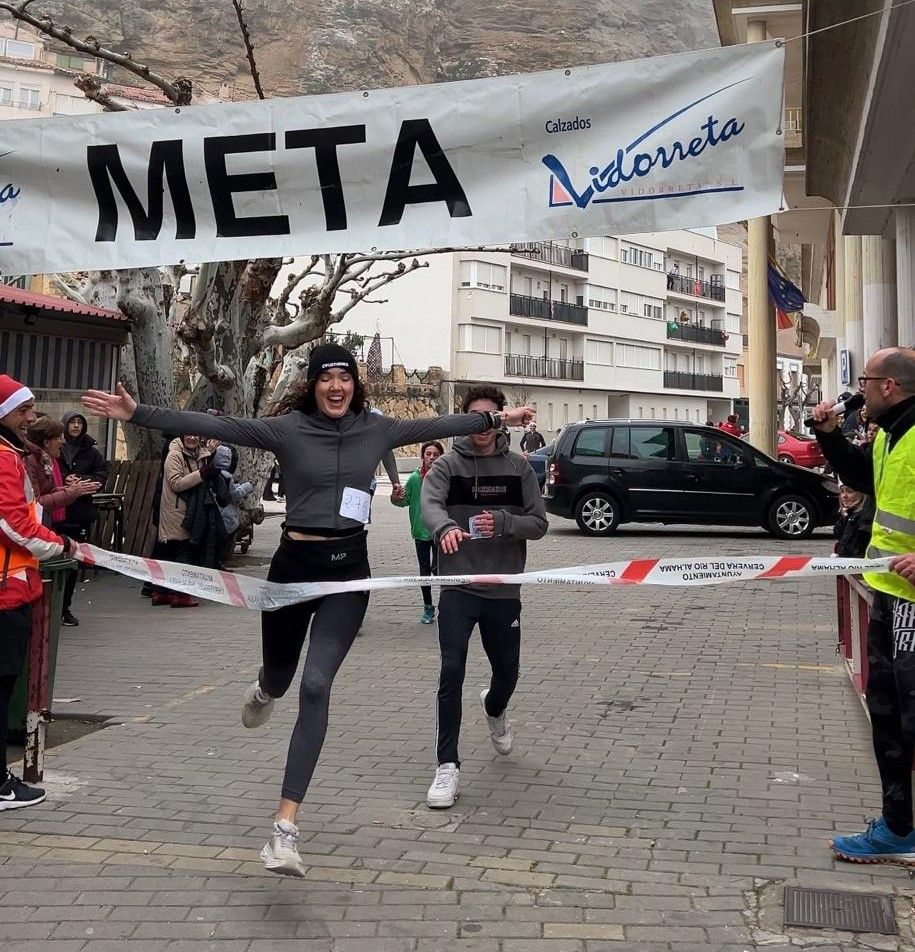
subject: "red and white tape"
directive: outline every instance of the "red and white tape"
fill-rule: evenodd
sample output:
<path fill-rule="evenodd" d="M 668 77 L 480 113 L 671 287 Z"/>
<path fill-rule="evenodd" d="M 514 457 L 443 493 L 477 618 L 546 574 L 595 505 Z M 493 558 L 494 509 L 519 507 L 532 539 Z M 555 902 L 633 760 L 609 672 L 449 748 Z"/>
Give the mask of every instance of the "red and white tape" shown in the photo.
<path fill-rule="evenodd" d="M 77 544 L 76 558 L 86 564 L 105 568 L 136 579 L 152 582 L 172 590 L 243 608 L 268 611 L 331 594 L 432 585 L 443 586 L 468 585 L 533 584 L 577 587 L 619 585 L 700 586 L 744 581 L 807 578 L 889 571 L 890 558 L 874 560 L 793 556 L 766 556 L 731 558 L 667 559 L 639 559 L 508 575 L 420 576 L 383 577 L 341 582 L 309 582 L 286 584 L 267 581 L 245 575 L 116 553 L 87 544 Z"/>

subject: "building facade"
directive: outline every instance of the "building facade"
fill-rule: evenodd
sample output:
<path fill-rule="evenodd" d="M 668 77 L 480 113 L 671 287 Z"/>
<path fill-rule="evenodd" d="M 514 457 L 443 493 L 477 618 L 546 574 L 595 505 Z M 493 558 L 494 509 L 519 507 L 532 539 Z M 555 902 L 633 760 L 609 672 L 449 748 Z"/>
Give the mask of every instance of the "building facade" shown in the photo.
<path fill-rule="evenodd" d="M 539 428 L 550 437 L 568 423 L 585 418 L 626 417 L 693 421 L 723 420 L 738 396 L 737 363 L 741 350 L 741 249 L 717 239 L 713 230 L 666 232 L 627 238 L 602 237 L 563 243 L 542 242 L 513 247 L 511 251 L 476 251 L 430 256 L 425 268 L 385 288 L 386 303 L 354 311 L 347 319 L 347 328 L 369 336 L 376 331 L 393 338 L 398 360 L 411 367 L 440 366 L 449 372 L 458 399 L 467 387 L 488 382 L 503 388 L 513 403 L 529 403 L 537 409 Z"/>

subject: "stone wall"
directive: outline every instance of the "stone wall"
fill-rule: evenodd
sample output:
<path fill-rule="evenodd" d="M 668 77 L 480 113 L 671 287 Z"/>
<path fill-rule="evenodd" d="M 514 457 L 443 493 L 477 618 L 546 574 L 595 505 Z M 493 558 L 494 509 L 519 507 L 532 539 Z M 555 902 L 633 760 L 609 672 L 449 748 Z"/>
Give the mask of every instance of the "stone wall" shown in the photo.
<path fill-rule="evenodd" d="M 366 388 L 370 403 L 386 415 L 401 419 L 417 419 L 433 417 L 452 411 L 449 406 L 449 383 L 442 368 L 434 366 L 425 371 L 416 370 L 408 372 L 403 365 L 394 364 L 389 371 L 370 376 L 364 363 L 359 366 L 361 378 L 368 381 Z M 420 444 L 413 444 L 395 449 L 395 457 L 419 457 Z"/>

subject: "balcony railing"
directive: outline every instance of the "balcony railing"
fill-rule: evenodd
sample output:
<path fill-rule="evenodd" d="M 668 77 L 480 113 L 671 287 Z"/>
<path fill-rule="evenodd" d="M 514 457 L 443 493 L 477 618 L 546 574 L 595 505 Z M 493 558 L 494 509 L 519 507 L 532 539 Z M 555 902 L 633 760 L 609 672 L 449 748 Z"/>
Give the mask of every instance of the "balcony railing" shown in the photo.
<path fill-rule="evenodd" d="M 723 377 L 719 375 L 693 374 L 688 372 L 669 371 L 664 371 L 664 387 L 671 389 L 685 389 L 712 392 L 723 392 Z"/>
<path fill-rule="evenodd" d="M 667 279 L 667 290 L 695 297 L 702 297 L 725 302 L 725 289 L 724 285 L 668 272 Z"/>
<path fill-rule="evenodd" d="M 588 256 L 585 252 L 549 242 L 529 242 L 512 245 L 512 253 L 518 256 L 541 261 L 554 265 L 587 272 L 589 267 Z"/>
<path fill-rule="evenodd" d="M 667 337 L 693 343 L 711 344 L 718 346 L 724 346 L 726 339 L 726 335 L 722 330 L 690 324 L 679 324 L 669 323 L 667 327 Z"/>
<path fill-rule="evenodd" d="M 584 361 L 553 358 L 533 357 L 525 355 L 505 354 L 505 376 L 584 381 Z"/>
<path fill-rule="evenodd" d="M 580 305 L 512 293 L 510 297 L 510 314 L 529 318 L 575 324 L 582 326 L 588 326 L 588 309 Z"/>

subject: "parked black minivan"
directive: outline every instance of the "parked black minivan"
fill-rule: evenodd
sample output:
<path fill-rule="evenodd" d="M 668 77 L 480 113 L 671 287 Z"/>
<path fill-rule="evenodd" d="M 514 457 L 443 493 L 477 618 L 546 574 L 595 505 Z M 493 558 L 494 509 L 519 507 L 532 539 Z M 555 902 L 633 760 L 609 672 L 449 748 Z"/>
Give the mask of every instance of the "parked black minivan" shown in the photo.
<path fill-rule="evenodd" d="M 805 539 L 819 526 L 834 524 L 838 510 L 838 486 L 834 480 L 818 473 L 772 459 L 745 442 L 715 428 L 683 422 L 613 419 L 570 424 L 560 434 L 547 464 L 544 493 L 547 512 L 565 518 L 575 519 L 582 534 L 600 536 L 612 534 L 622 522 L 649 522 L 745 526 L 760 526 L 781 539 Z"/>

